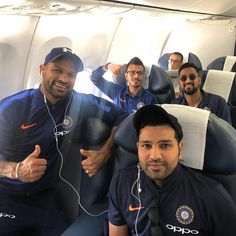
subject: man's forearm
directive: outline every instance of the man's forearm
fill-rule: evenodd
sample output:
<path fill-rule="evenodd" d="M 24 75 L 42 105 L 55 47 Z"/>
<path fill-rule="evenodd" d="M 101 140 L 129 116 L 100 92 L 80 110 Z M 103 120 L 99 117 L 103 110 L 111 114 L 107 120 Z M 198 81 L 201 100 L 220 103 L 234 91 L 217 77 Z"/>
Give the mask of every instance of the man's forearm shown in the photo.
<path fill-rule="evenodd" d="M 111 129 L 111 133 L 109 137 L 106 142 L 102 148 L 107 154 L 106 157 L 106 162 L 110 157 L 112 152 L 113 146 L 114 148 L 114 144 L 113 137 L 115 132 L 117 128 L 118 127 L 114 127 Z"/>
<path fill-rule="evenodd" d="M 13 179 L 16 179 L 17 177 L 16 173 L 16 169 L 17 163 L 13 162 L 9 162 L 1 160 L 0 161 L 0 177 L 5 177 Z"/>
<path fill-rule="evenodd" d="M 98 67 L 97 69 L 93 70 L 91 75 L 90 78 L 92 82 L 96 84 L 103 76 L 106 71 L 103 66 Z"/>

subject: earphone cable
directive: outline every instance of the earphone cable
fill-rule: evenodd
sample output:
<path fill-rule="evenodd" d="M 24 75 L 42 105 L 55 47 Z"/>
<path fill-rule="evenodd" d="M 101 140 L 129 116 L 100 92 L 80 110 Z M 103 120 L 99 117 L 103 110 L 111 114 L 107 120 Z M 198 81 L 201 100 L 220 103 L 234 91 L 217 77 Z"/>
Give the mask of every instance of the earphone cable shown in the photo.
<path fill-rule="evenodd" d="M 58 138 L 56 134 L 58 133 L 57 128 L 60 125 L 64 123 L 62 123 L 57 125 L 51 113 L 47 104 L 46 97 L 44 93 L 44 100 L 47 110 L 48 113 L 52 121 L 54 126 L 53 131 L 56 143 L 56 148 L 59 154 L 61 161 L 61 162 L 58 174 L 60 179 L 70 187 L 74 191 L 77 196 L 79 205 L 83 210 L 85 212 L 89 215 L 95 217 L 99 216 L 109 211 L 107 210 L 106 210 L 98 214 L 93 214 L 89 212 L 85 209 L 81 203 L 80 199 L 80 195 L 79 193 L 71 183 L 65 179 L 62 175 L 62 171 L 64 160 L 63 155 L 60 150 L 59 147 Z M 65 110 L 65 115 L 67 112 L 67 110 L 71 101 L 72 95 L 73 94 L 71 94 L 70 98 Z"/>
<path fill-rule="evenodd" d="M 135 234 L 136 236 L 140 235 L 138 233 L 138 220 L 140 213 L 142 205 L 141 202 L 140 192 L 142 191 L 140 187 L 141 186 L 140 179 L 140 174 L 142 170 L 140 166 L 140 164 L 137 165 L 138 171 L 137 178 L 133 184 L 131 188 L 131 194 L 138 202 L 138 209 L 137 214 L 135 220 L 135 226 L 134 224 L 135 230 Z M 135 184 L 137 187 L 137 197 L 134 193 L 134 188 Z"/>

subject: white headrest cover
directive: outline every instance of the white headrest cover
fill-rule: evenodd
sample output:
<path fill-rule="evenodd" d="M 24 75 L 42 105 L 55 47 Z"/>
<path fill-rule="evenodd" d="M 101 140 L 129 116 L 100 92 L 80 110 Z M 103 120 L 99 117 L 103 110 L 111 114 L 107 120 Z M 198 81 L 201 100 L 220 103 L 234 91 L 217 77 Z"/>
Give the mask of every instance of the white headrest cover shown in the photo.
<path fill-rule="evenodd" d="M 223 71 L 231 71 L 232 66 L 233 66 L 236 61 L 236 56 L 227 56 L 224 64 Z"/>
<path fill-rule="evenodd" d="M 201 170 L 203 169 L 205 152 L 206 136 L 208 121 L 210 112 L 202 109 L 181 105 L 168 104 L 164 104 L 160 106 L 162 106 L 166 111 L 175 116 L 176 116 L 179 122 L 182 127 L 183 133 L 183 161 L 180 162 L 186 166 Z"/>
<path fill-rule="evenodd" d="M 234 72 L 225 71 L 213 70 L 209 70 L 207 74 L 207 75 L 203 88 L 204 91 L 218 95 L 222 96 L 226 101 L 227 102 L 229 97 L 235 74 Z"/>

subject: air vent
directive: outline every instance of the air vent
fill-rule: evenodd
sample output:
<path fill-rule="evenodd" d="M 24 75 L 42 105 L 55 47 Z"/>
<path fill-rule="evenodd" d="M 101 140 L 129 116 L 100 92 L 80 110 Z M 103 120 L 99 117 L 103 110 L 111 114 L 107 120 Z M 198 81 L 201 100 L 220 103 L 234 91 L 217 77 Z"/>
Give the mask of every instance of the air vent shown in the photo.
<path fill-rule="evenodd" d="M 27 11 L 36 10 L 40 10 L 44 8 L 44 6 L 42 5 L 23 5 L 19 6 L 10 8 L 14 11 Z"/>

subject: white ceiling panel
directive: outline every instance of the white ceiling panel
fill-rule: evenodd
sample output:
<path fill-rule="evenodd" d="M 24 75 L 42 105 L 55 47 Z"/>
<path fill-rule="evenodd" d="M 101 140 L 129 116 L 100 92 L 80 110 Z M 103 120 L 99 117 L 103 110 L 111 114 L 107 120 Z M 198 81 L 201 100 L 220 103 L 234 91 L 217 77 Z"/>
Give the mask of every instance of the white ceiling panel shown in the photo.
<path fill-rule="evenodd" d="M 228 17 L 232 18 L 236 17 L 236 0 L 177 0 L 179 1 L 173 0 L 124 0 L 120 1 L 112 0 L 108 1 L 90 0 L 83 1 L 81 0 L 31 0 L 0 0 L 0 14 L 29 15 L 45 15 L 70 14 L 84 12 L 102 14 L 118 15 L 124 17 L 129 13 L 132 14 L 140 14 L 141 11 L 146 14 L 157 15 L 155 16 L 162 15 L 177 14 L 181 15 L 185 14 L 186 18 L 191 19 L 197 16 L 199 18 L 203 19 L 213 17 Z"/>

